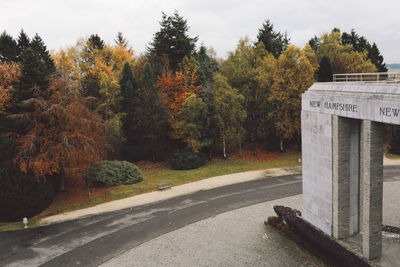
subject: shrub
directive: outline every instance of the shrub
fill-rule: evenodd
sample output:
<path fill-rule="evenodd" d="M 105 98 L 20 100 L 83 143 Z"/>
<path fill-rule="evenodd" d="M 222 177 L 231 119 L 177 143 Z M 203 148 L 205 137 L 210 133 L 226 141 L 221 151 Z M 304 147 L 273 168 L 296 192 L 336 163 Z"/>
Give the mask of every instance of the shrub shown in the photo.
<path fill-rule="evenodd" d="M 108 161 L 104 160 L 93 164 L 89 167 L 86 176 L 89 179 L 96 182 L 100 182 L 107 185 L 133 184 L 139 182 L 143 180 L 143 176 L 141 172 L 137 166 L 129 162 L 125 161 Z"/>
<path fill-rule="evenodd" d="M 54 196 L 54 189 L 49 178 L 46 183 L 38 181 L 31 175 L 20 172 L 16 166 L 13 166 L 11 162 L 8 167 L 8 168 L 3 165 L 0 169 L 0 221 L 17 221 L 22 220 L 23 217 L 31 217 L 39 213 L 50 205 Z"/>
<path fill-rule="evenodd" d="M 206 160 L 204 154 L 195 152 L 190 148 L 186 148 L 182 150 L 176 150 L 172 153 L 170 163 L 171 161 L 171 165 L 172 169 L 179 170 L 183 170 L 194 169 L 202 166 L 205 165 Z"/>

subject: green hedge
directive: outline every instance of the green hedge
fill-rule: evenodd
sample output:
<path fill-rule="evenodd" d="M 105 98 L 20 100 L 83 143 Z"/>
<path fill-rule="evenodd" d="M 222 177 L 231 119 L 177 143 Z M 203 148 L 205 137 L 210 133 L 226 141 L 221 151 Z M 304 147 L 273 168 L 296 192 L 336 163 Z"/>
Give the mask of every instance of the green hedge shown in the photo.
<path fill-rule="evenodd" d="M 206 164 L 206 157 L 201 153 L 194 152 L 191 148 L 186 148 L 182 150 L 176 150 L 171 154 L 171 158 L 170 161 L 172 169 L 179 170 L 185 170 L 198 168 Z"/>
<path fill-rule="evenodd" d="M 24 217 L 31 217 L 39 213 L 50 205 L 54 196 L 54 189 L 50 179 L 45 183 L 37 181 L 33 176 L 22 173 L 15 166 L 9 166 L 9 168 L 2 167 L 4 168 L 0 168 L 0 221 L 20 221 Z"/>
<path fill-rule="evenodd" d="M 137 183 L 143 180 L 143 176 L 141 172 L 137 166 L 129 162 L 125 161 L 101 161 L 91 165 L 88 169 L 86 177 L 90 180 L 108 185 L 132 184 Z"/>

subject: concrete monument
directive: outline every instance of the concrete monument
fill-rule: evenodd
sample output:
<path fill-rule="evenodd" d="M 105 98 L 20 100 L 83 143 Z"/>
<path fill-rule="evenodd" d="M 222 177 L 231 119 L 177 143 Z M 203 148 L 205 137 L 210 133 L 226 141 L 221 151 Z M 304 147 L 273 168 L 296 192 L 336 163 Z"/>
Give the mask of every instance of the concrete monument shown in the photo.
<path fill-rule="evenodd" d="M 400 125 L 400 84 L 347 82 L 334 82 L 332 83 L 316 83 L 302 95 L 302 106 L 301 123 L 302 135 L 303 207 L 302 216 L 309 222 L 327 234 L 339 239 L 348 237 L 359 232 L 362 236 L 363 255 L 370 259 L 380 257 L 382 252 L 382 203 L 383 181 L 383 123 Z"/>

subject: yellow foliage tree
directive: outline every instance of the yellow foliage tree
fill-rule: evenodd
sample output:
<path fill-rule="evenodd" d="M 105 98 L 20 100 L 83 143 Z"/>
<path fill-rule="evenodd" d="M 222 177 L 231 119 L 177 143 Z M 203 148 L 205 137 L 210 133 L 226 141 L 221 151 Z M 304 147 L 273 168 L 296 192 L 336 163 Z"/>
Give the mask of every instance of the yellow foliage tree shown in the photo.
<path fill-rule="evenodd" d="M 14 63 L 1 63 L 0 66 L 0 114 L 4 112 L 10 102 L 11 98 L 11 93 L 13 89 L 12 84 L 12 82 L 17 80 L 19 75 L 20 71 L 18 64 Z"/>
<path fill-rule="evenodd" d="M 80 84 L 80 90 L 84 96 L 96 97 L 95 108 L 103 118 L 108 126 L 107 136 L 110 143 L 114 144 L 114 147 L 119 147 L 123 141 L 121 130 L 122 125 L 121 121 L 125 114 L 121 107 L 122 98 L 119 80 L 124 64 L 129 63 L 132 67 L 135 63 L 134 53 L 132 49 L 123 44 L 117 45 L 106 45 L 100 49 L 91 47 L 89 39 L 81 39 L 73 46 L 69 47 L 66 51 L 62 50 L 52 55 L 58 69 L 66 69 Z"/>
<path fill-rule="evenodd" d="M 73 60 L 70 55 L 69 55 L 62 49 L 57 52 L 52 54 L 52 57 L 56 67 L 57 71 L 61 76 L 64 79 L 68 79 L 69 82 L 66 84 L 76 89 L 79 88 L 79 83 L 81 78 L 80 73 L 78 66 L 75 65 Z"/>
<path fill-rule="evenodd" d="M 353 51 L 350 45 L 341 45 L 341 33 L 336 31 L 332 31 L 331 34 L 325 34 L 321 36 L 320 40 L 320 45 L 318 51 L 318 59 L 320 60 L 325 56 L 329 58 L 332 63 L 333 69 L 333 73 L 355 73 L 376 72 L 376 67 L 367 57 L 367 51 L 359 52 Z"/>
<path fill-rule="evenodd" d="M 275 64 L 271 64 L 273 67 L 273 82 L 269 99 L 273 107 L 270 113 L 275 122 L 275 128 L 280 138 L 280 145 L 281 151 L 284 151 L 283 142 L 300 136 L 300 123 L 301 101 L 301 94 L 313 84 L 314 80 L 314 68 L 307 56 L 306 52 L 294 46 L 290 46 L 280 55 Z"/>

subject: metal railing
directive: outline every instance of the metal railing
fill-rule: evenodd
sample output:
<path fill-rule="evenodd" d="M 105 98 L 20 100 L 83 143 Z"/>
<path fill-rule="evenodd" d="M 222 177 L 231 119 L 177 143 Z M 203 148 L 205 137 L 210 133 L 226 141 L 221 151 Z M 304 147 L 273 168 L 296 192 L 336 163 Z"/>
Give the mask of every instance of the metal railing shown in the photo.
<path fill-rule="evenodd" d="M 356 82 L 377 83 L 400 83 L 400 72 L 377 72 L 375 73 L 353 73 L 337 74 L 333 74 L 333 82 Z"/>

